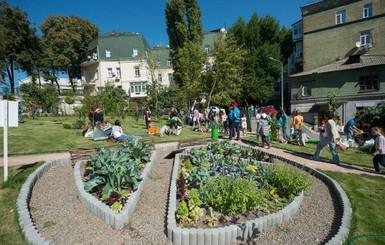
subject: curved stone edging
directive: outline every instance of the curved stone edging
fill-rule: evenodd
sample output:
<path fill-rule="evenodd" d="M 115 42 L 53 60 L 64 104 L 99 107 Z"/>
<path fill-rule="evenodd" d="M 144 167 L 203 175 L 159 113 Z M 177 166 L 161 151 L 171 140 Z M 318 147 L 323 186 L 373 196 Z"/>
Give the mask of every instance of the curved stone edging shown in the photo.
<path fill-rule="evenodd" d="M 296 196 L 291 203 L 276 213 L 263 216 L 263 217 L 245 222 L 240 224 L 216 228 L 197 229 L 193 228 L 181 228 L 177 226 L 175 214 L 177 210 L 176 190 L 177 190 L 176 182 L 178 175 L 181 156 L 187 156 L 188 154 L 182 153 L 175 156 L 169 195 L 169 205 L 167 217 L 167 235 L 174 245 L 193 244 L 217 245 L 236 244 L 238 240 L 245 240 L 254 235 L 263 232 L 272 227 L 280 224 L 286 221 L 299 210 L 300 205 L 303 199 L 303 192 Z"/>
<path fill-rule="evenodd" d="M 156 151 L 153 151 L 150 160 L 146 165 L 141 175 L 142 179 L 139 185 L 137 190 L 130 195 L 125 204 L 123 208 L 120 212 L 113 211 L 110 207 L 101 201 L 91 194 L 85 191 L 81 173 L 80 168 L 86 161 L 79 161 L 75 164 L 74 171 L 75 184 L 76 186 L 79 199 L 82 205 L 92 213 L 98 217 L 107 224 L 112 226 L 113 228 L 118 229 L 123 228 L 126 223 L 128 223 L 132 216 L 141 193 L 148 178 L 148 175 L 151 170 L 154 163 L 157 155 Z"/>
<path fill-rule="evenodd" d="M 321 180 L 328 186 L 329 186 L 334 193 L 339 202 L 338 203 L 342 211 L 342 215 L 339 228 L 336 234 L 328 241 L 324 244 L 330 245 L 339 244 L 343 244 L 347 237 L 348 237 L 351 223 L 352 215 L 352 210 L 349 199 L 346 194 L 342 188 L 335 180 L 313 168 L 303 165 L 295 161 L 286 158 L 282 156 L 264 151 L 262 151 L 266 154 L 272 157 L 288 163 L 309 173 L 313 175 Z M 249 142 L 253 144 L 255 142 Z"/>
<path fill-rule="evenodd" d="M 41 176 L 51 168 L 55 166 L 60 165 L 70 164 L 71 160 L 70 158 L 64 158 L 56 160 L 50 161 L 44 164 L 39 167 L 30 175 L 22 186 L 17 201 L 17 208 L 19 219 L 19 224 L 27 242 L 34 245 L 44 245 L 51 243 L 41 236 L 35 226 L 30 213 L 29 205 L 33 189 L 35 184 Z"/>

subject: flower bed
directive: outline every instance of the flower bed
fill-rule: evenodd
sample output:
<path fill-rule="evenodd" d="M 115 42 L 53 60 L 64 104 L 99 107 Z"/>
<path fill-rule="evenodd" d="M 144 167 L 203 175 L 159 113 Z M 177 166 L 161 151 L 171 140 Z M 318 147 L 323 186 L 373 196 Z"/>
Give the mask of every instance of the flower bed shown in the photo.
<path fill-rule="evenodd" d="M 75 166 L 75 178 L 81 203 L 92 212 L 107 223 L 118 229 L 122 228 L 129 220 L 134 210 L 145 181 L 155 159 L 156 153 L 150 151 L 150 145 L 139 141 L 134 141 L 127 143 L 123 143 L 119 147 L 108 150 L 100 149 L 98 153 L 91 156 L 89 161 L 78 162 Z M 84 167 L 84 171 L 80 170 Z"/>
<path fill-rule="evenodd" d="M 205 233 L 209 232 L 208 238 L 204 240 L 207 245 L 206 240 L 218 235 L 213 231 L 222 232 L 227 238 L 221 239 L 227 243 L 233 242 L 237 239 L 245 239 L 253 235 L 253 227 L 257 228 L 259 220 L 269 214 L 274 214 L 264 220 L 270 224 L 277 224 L 286 220 L 298 209 L 303 190 L 310 186 L 311 182 L 304 174 L 296 169 L 284 167 L 280 165 L 258 161 L 265 158 L 264 154 L 254 149 L 242 147 L 225 141 L 220 142 L 196 149 L 187 150 L 186 154 L 178 156 L 174 164 L 178 166 L 174 168 L 173 178 L 175 182 L 175 193 L 173 191 L 174 187 L 171 185 L 170 197 L 170 208 L 174 213 L 169 212 L 168 223 L 168 236 L 174 243 L 179 244 L 178 240 L 186 242 L 186 238 L 182 238 L 184 233 L 196 233 L 187 239 L 197 239 L 200 232 L 202 240 Z M 246 235 L 242 227 L 248 227 L 246 230 L 250 230 Z M 175 197 L 175 204 L 171 201 Z M 265 226 L 261 222 L 261 228 Z M 248 222 L 252 222 L 250 228 Z M 214 231 L 211 227 L 217 227 Z"/>

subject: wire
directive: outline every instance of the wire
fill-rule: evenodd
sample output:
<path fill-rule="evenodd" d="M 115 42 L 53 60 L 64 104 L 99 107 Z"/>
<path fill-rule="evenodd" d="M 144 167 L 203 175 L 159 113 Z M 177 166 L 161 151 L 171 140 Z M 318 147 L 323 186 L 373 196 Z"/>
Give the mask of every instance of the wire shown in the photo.
<path fill-rule="evenodd" d="M 356 236 L 352 238 L 348 241 L 348 245 L 351 245 L 353 241 L 354 241 L 361 238 L 371 236 L 373 237 L 378 236 L 385 236 L 385 233 L 381 233 L 383 234 L 364 234 Z"/>

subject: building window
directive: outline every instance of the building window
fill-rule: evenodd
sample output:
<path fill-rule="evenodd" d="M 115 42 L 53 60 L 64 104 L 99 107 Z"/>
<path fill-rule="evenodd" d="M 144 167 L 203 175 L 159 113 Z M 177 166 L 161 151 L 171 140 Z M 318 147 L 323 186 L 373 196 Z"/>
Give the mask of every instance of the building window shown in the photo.
<path fill-rule="evenodd" d="M 360 91 L 368 91 L 379 90 L 379 76 L 377 75 L 370 75 L 366 76 L 361 76 L 359 81 Z"/>
<path fill-rule="evenodd" d="M 138 49 L 135 49 L 134 47 L 132 57 L 136 57 L 140 54 L 139 53 Z"/>
<path fill-rule="evenodd" d="M 367 18 L 372 16 L 372 3 L 368 3 L 364 5 L 363 12 L 363 18 Z"/>
<path fill-rule="evenodd" d="M 295 45 L 295 57 L 298 58 L 302 57 L 303 49 L 302 42 L 297 42 Z"/>
<path fill-rule="evenodd" d="M 362 46 L 371 47 L 372 47 L 372 44 L 371 31 L 362 31 L 360 34 L 360 41 Z"/>
<path fill-rule="evenodd" d="M 173 60 L 169 59 L 167 61 L 167 66 L 171 66 L 172 65 L 172 61 Z"/>
<path fill-rule="evenodd" d="M 111 50 L 107 49 L 106 50 L 106 58 L 112 57 L 111 56 Z"/>
<path fill-rule="evenodd" d="M 109 78 L 113 77 L 113 75 L 112 68 L 107 68 L 108 76 Z"/>
<path fill-rule="evenodd" d="M 136 94 L 137 95 L 145 92 L 145 83 L 134 83 L 136 84 L 132 84 L 131 87 L 131 92 L 132 94 Z"/>
<path fill-rule="evenodd" d="M 161 82 L 162 82 L 162 74 L 158 74 L 158 81 Z"/>
<path fill-rule="evenodd" d="M 302 87 L 302 96 L 311 96 L 311 87 L 310 86 L 306 86 L 306 85 Z"/>
<path fill-rule="evenodd" d="M 205 51 L 208 55 L 210 52 L 210 46 L 209 45 L 205 45 L 204 48 Z"/>
<path fill-rule="evenodd" d="M 162 65 L 161 64 L 161 63 L 160 59 L 157 59 L 156 64 L 158 66 Z"/>
<path fill-rule="evenodd" d="M 140 69 L 137 65 L 137 67 L 135 67 L 135 76 L 138 77 L 140 76 Z"/>
<path fill-rule="evenodd" d="M 120 78 L 121 76 L 121 71 L 120 67 L 117 67 L 116 70 L 116 74 L 117 78 Z"/>
<path fill-rule="evenodd" d="M 173 82 L 173 73 L 168 73 L 168 80 L 169 82 Z"/>
<path fill-rule="evenodd" d="M 341 24 L 346 22 L 346 10 L 340 10 L 336 12 L 336 24 Z"/>

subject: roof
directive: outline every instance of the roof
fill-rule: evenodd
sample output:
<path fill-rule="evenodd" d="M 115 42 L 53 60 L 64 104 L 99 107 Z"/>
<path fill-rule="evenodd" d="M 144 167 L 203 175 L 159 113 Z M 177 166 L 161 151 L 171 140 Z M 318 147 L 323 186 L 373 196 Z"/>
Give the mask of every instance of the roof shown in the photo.
<path fill-rule="evenodd" d="M 347 57 L 329 64 L 322 66 L 306 71 L 290 75 L 290 77 L 297 77 L 309 75 L 316 73 L 323 73 L 340 71 L 353 69 L 357 69 L 361 68 L 381 65 L 385 65 L 385 56 L 367 55 L 361 55 L 360 58 L 360 62 L 354 63 L 349 62 L 351 57 Z"/>

